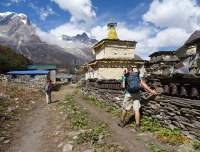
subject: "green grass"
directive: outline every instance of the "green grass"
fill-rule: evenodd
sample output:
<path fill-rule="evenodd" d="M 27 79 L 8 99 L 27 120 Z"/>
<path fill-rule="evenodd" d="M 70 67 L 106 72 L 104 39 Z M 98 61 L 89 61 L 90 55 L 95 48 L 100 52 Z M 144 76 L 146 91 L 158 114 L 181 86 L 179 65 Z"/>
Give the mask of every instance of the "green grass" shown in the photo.
<path fill-rule="evenodd" d="M 97 144 L 97 143 L 99 139 L 99 135 L 101 134 L 105 137 L 107 137 L 111 135 L 107 132 L 109 131 L 106 131 L 106 127 L 107 125 L 103 122 L 101 121 L 96 124 L 98 126 L 96 127 L 90 131 L 83 133 L 78 136 L 77 142 L 78 144 L 85 143 Z"/>
<path fill-rule="evenodd" d="M 145 142 L 144 146 L 149 148 L 155 152 L 170 152 L 170 151 L 164 148 L 158 147 L 154 142 L 150 142 L 148 141 L 146 142 Z"/>

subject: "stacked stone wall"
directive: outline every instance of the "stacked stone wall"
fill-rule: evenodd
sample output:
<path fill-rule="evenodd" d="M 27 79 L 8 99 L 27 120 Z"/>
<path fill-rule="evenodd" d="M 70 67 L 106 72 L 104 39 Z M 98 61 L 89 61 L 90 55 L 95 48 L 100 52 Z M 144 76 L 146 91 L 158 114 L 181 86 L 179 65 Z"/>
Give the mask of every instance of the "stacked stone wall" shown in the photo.
<path fill-rule="evenodd" d="M 172 129 L 176 127 L 180 128 L 182 132 L 182 134 L 186 135 L 190 138 L 194 138 L 200 140 L 200 131 L 199 133 L 200 127 L 200 100 L 196 100 L 182 99 L 181 98 L 162 96 L 164 97 L 156 100 L 154 100 L 150 99 L 145 101 L 146 100 L 141 101 L 142 105 L 142 113 L 154 119 L 157 119 L 165 128 Z"/>
<path fill-rule="evenodd" d="M 196 100 L 184 99 L 173 97 L 169 97 L 162 95 L 158 96 L 153 96 L 148 99 L 141 98 L 141 103 L 142 105 L 141 110 L 141 114 L 149 116 L 153 119 L 157 119 L 165 128 L 172 129 L 176 127 L 180 128 L 183 134 L 188 136 L 188 138 L 194 138 L 200 141 L 200 100 Z M 121 80 L 104 80 L 90 79 L 86 81 L 82 81 L 82 93 L 86 96 L 94 97 L 100 101 L 108 105 L 114 106 L 118 108 L 122 108 L 123 97 L 125 92 L 120 88 L 121 84 Z"/>
<path fill-rule="evenodd" d="M 23 84 L 30 87 L 39 88 L 43 88 L 46 83 L 47 77 L 47 75 L 35 75 L 35 77 L 33 78 L 30 77 L 30 75 L 17 75 L 17 77 L 15 78 L 12 77 L 12 75 L 5 75 L 1 74 L 0 77 L 0 81 L 6 81 L 12 83 L 16 83 Z"/>
<path fill-rule="evenodd" d="M 97 99 L 107 105 L 109 105 L 114 106 L 118 108 L 121 108 L 124 95 L 124 90 L 122 90 L 120 86 L 121 86 L 121 80 L 102 80 L 98 81 L 97 79 L 89 79 L 86 81 L 82 81 L 81 83 L 82 90 L 82 94 L 86 96 L 98 98 Z"/>

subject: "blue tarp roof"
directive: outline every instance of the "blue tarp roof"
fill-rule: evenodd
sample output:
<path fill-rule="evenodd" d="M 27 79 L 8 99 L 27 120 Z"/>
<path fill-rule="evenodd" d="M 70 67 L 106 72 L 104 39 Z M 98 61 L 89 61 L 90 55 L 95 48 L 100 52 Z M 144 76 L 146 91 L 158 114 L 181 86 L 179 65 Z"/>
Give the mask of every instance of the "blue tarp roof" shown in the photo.
<path fill-rule="evenodd" d="M 54 65 L 29 65 L 28 64 L 27 69 L 32 70 L 55 70 L 58 68 Z"/>
<path fill-rule="evenodd" d="M 56 78 L 66 78 L 64 79 L 72 78 L 72 75 L 68 76 L 56 76 Z"/>
<path fill-rule="evenodd" d="M 84 77 L 80 79 L 83 81 L 86 81 L 86 78 Z"/>
<path fill-rule="evenodd" d="M 46 75 L 50 72 L 47 70 L 28 70 L 26 71 L 12 71 L 6 73 L 9 75 Z"/>

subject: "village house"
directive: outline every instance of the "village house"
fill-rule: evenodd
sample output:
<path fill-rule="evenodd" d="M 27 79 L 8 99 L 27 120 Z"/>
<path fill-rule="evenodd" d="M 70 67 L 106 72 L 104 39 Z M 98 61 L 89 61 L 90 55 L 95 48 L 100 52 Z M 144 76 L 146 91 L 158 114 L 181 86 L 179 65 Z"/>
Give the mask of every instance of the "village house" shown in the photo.
<path fill-rule="evenodd" d="M 46 81 L 49 77 L 50 72 L 47 70 L 26 70 L 22 71 L 13 71 L 7 72 L 7 81 L 11 83 L 13 82 L 14 83 L 25 84 L 27 86 L 38 88 L 43 88 L 46 83 Z"/>
<path fill-rule="evenodd" d="M 72 82 L 72 80 L 73 76 L 71 75 L 65 75 L 67 74 L 63 75 L 60 74 L 56 76 L 56 83 L 63 84 L 67 84 L 71 82 Z"/>
<path fill-rule="evenodd" d="M 107 25 L 110 28 L 107 39 L 104 39 L 99 42 L 92 47 L 93 52 L 95 55 L 95 60 L 92 61 L 82 66 L 86 73 L 85 77 L 88 79 L 94 78 L 101 79 L 121 79 L 122 74 L 123 76 L 123 71 L 126 70 L 127 65 L 129 65 L 133 66 L 135 72 L 136 71 L 142 66 L 144 62 L 147 62 L 138 56 L 134 54 L 134 51 L 137 43 L 136 41 L 132 41 L 122 40 L 118 39 L 117 33 L 115 29 L 118 23 L 114 23 L 112 19 L 111 20 Z"/>
<path fill-rule="evenodd" d="M 8 82 L 12 82 L 17 83 L 24 84 L 27 86 L 39 88 L 43 88 L 46 83 L 47 80 L 50 79 L 53 85 L 54 84 L 56 83 L 56 73 L 57 67 L 54 65 L 28 65 L 26 70 L 20 70 L 7 72 L 6 77 Z"/>
<path fill-rule="evenodd" d="M 196 57 L 194 56 L 198 53 L 200 53 L 200 31 L 198 30 L 196 30 L 188 39 L 184 44 L 184 45 L 179 48 L 176 52 L 177 53 L 175 53 L 177 57 L 181 59 L 182 61 L 190 57 Z M 200 59 L 198 58 L 193 66 L 194 67 L 200 67 Z M 200 71 L 198 68 L 198 73 L 200 73 Z M 197 57 L 199 57 L 198 55 Z"/>

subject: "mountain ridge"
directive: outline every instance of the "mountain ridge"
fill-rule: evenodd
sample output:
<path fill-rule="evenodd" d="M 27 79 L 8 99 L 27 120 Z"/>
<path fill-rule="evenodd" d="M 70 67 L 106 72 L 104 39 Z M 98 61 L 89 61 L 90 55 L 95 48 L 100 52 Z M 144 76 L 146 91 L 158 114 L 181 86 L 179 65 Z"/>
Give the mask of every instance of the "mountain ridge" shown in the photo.
<path fill-rule="evenodd" d="M 92 45 L 92 43 L 86 33 L 83 34 L 83 36 L 79 34 L 78 36 L 71 37 L 72 40 L 73 38 L 73 42 L 79 42 L 80 44 L 80 48 L 72 48 L 69 44 L 68 48 L 64 48 L 54 45 L 49 44 L 41 40 L 39 36 L 37 35 L 36 30 L 37 27 L 34 26 L 25 14 L 19 14 L 12 12 L 8 12 L 4 13 L 0 13 L 0 44 L 3 45 L 7 45 L 11 47 L 14 51 L 24 54 L 26 56 L 35 63 L 43 62 L 47 64 L 51 63 L 52 64 L 76 64 L 80 65 L 84 63 L 94 59 L 94 54 L 93 56 L 91 47 L 87 46 L 88 45 Z M 85 49 L 87 50 L 91 50 L 90 53 L 85 54 Z M 63 39 L 64 43 L 66 40 L 66 45 L 68 45 L 67 40 Z M 83 44 L 83 47 L 81 43 L 85 44 L 85 47 Z M 84 50 L 80 49 L 84 47 Z M 96 41 L 92 40 L 97 43 L 97 39 Z"/>
<path fill-rule="evenodd" d="M 63 35 L 61 36 L 63 40 L 77 42 L 83 43 L 88 45 L 92 45 L 98 42 L 96 39 L 90 39 L 86 33 L 84 31 L 82 34 L 78 34 L 75 36 L 71 36 Z"/>

